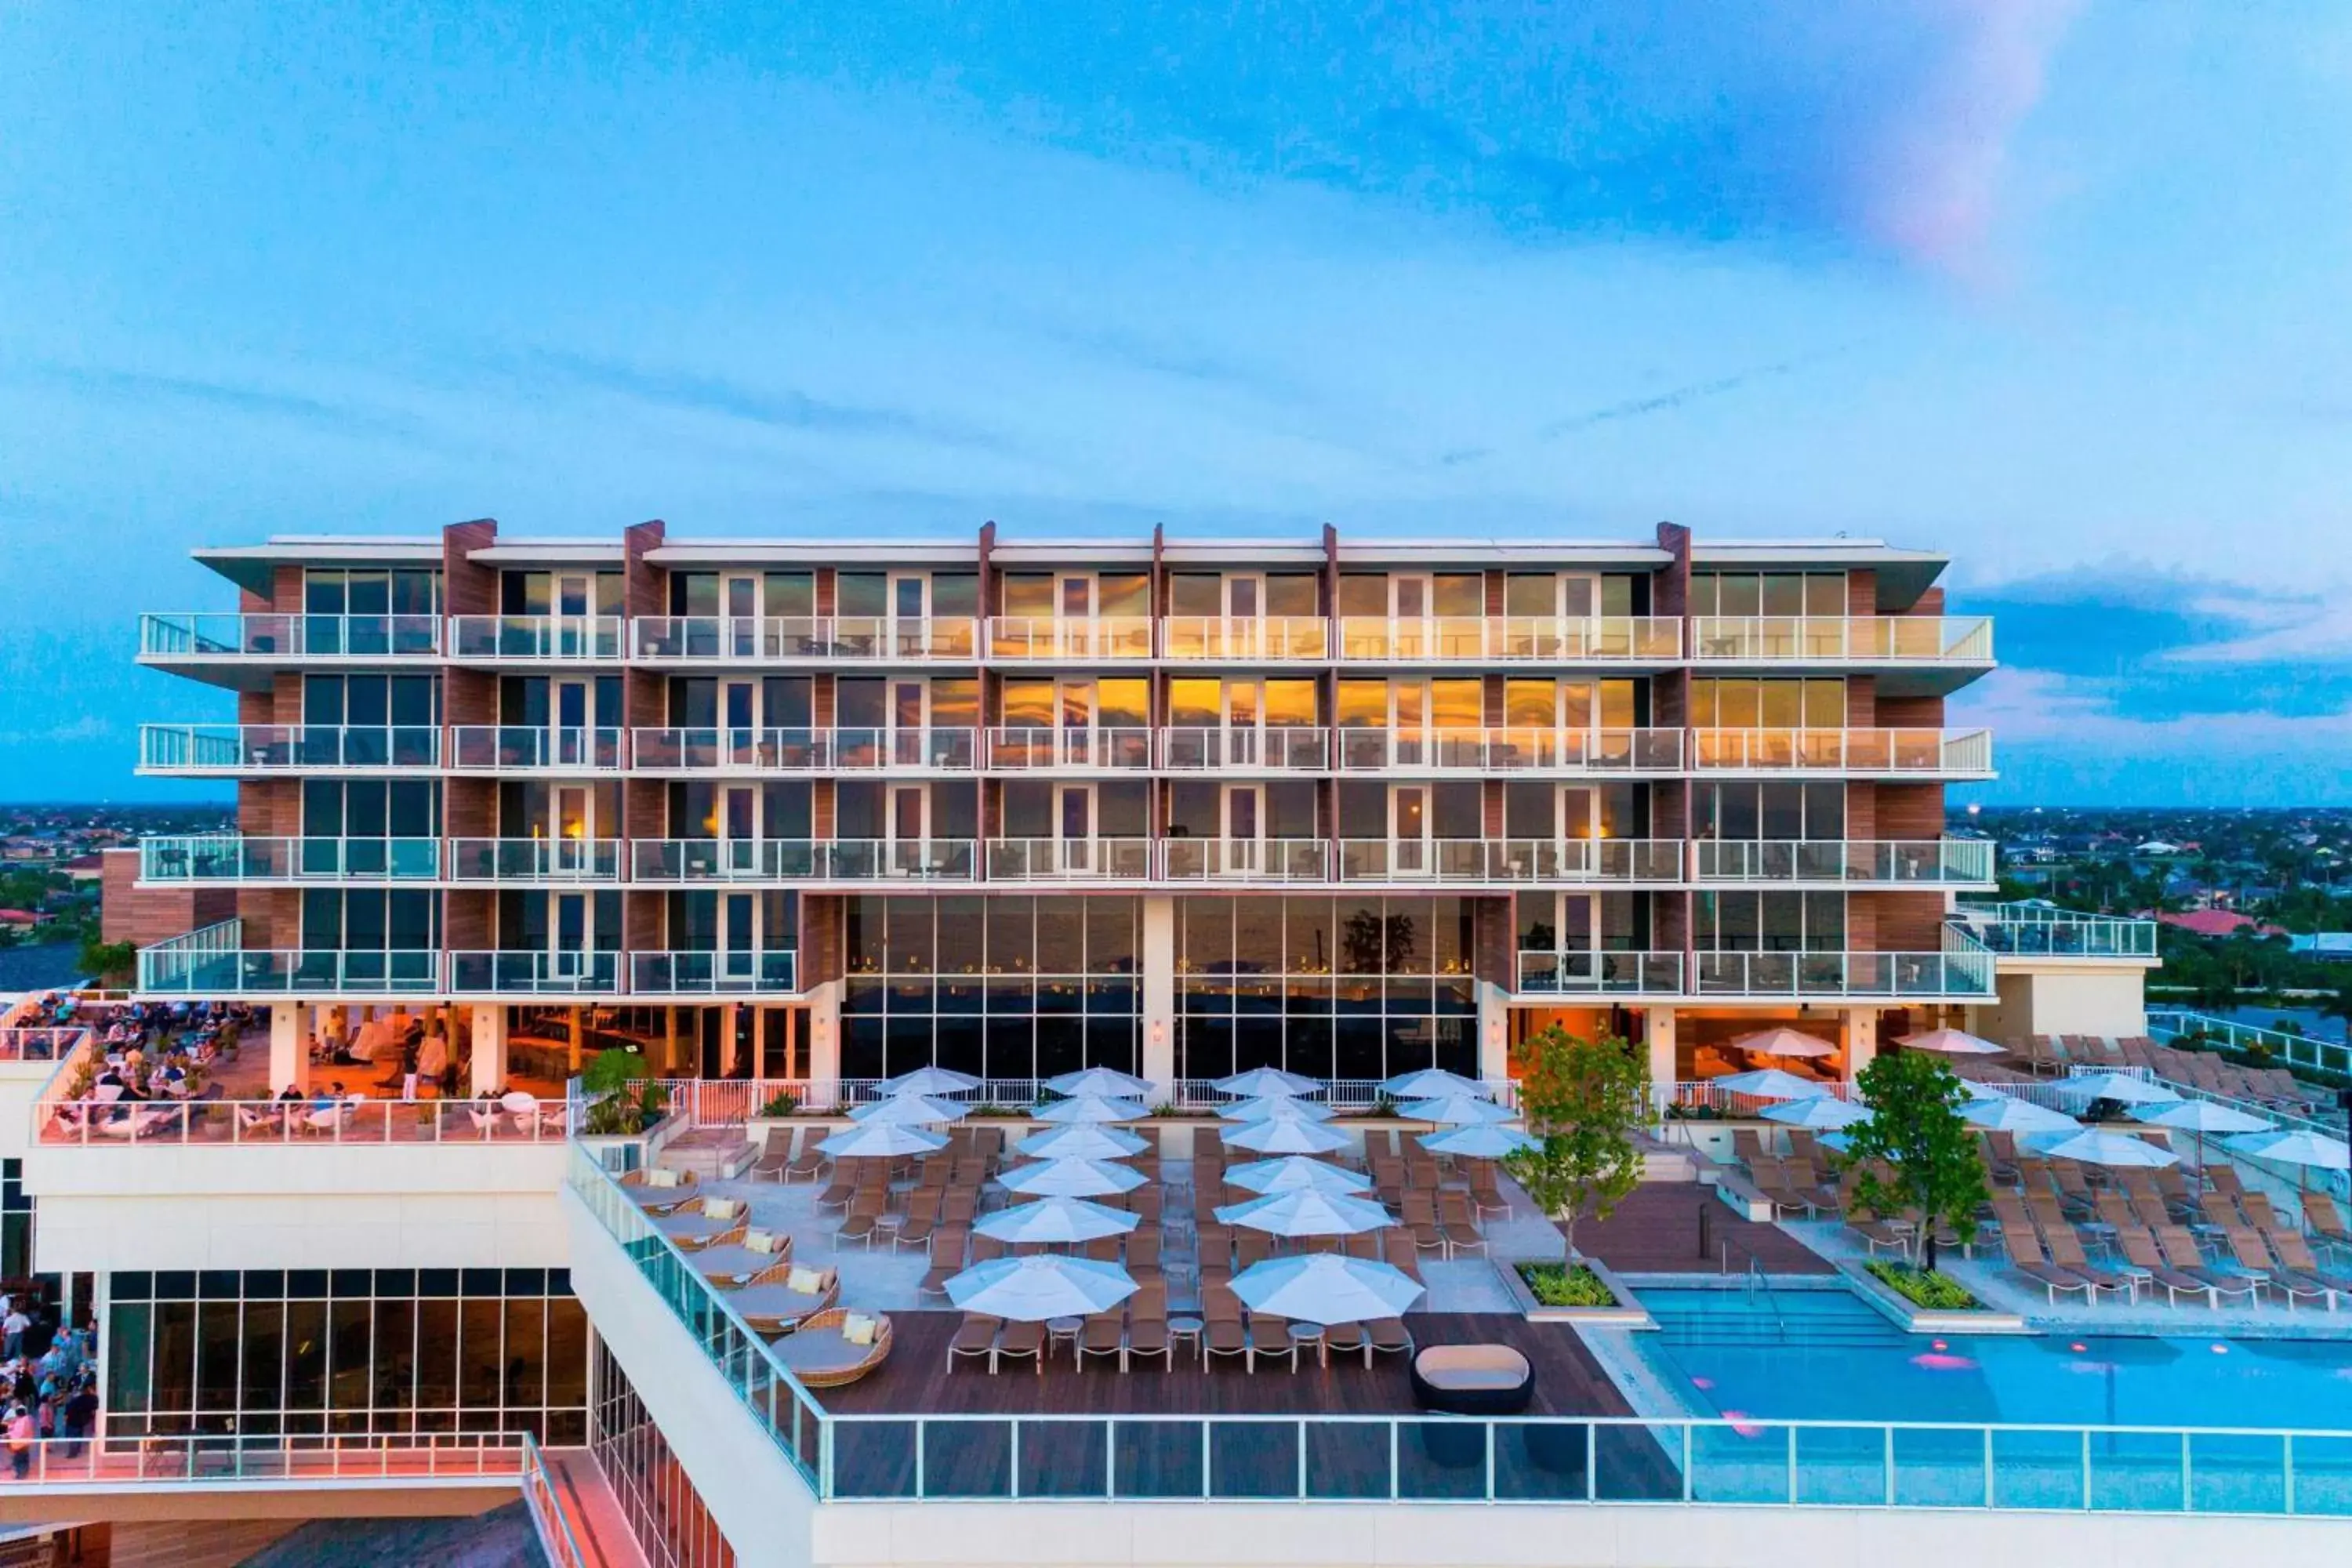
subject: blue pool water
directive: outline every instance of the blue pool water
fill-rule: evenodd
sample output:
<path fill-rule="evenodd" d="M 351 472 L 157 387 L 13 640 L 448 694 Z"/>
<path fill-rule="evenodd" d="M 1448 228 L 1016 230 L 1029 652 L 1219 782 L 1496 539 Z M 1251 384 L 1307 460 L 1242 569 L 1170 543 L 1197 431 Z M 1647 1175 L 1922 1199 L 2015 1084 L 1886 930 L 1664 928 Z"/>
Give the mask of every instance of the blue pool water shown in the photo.
<path fill-rule="evenodd" d="M 2078 1336 L 1925 1336 L 1901 1331 L 1866 1303 L 1842 1290 L 1642 1289 L 1639 1295 L 1662 1327 L 1636 1337 L 1645 1356 L 1684 1391 L 1697 1413 L 1787 1419 L 2352 1429 L 2352 1343 L 2195 1338 L 2106 1338 Z"/>

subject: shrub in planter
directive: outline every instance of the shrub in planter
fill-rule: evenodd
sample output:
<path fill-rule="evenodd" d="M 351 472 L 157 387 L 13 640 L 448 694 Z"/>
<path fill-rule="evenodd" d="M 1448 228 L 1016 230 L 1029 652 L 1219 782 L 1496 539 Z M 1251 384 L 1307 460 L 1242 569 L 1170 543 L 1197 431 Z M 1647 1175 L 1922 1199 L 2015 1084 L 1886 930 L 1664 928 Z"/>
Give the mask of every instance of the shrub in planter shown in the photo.
<path fill-rule="evenodd" d="M 761 1109 L 760 1115 L 765 1118 L 787 1118 L 796 1115 L 800 1109 L 800 1101 L 796 1095 L 789 1091 L 780 1091 L 772 1097 Z"/>
<path fill-rule="evenodd" d="M 1887 1260 L 1873 1260 L 1866 1265 L 1867 1272 L 1915 1306 L 1928 1310 L 1969 1310 L 1980 1309 L 1981 1303 L 1957 1281 L 1945 1274 L 1926 1272 Z"/>
<path fill-rule="evenodd" d="M 1581 1264 L 1522 1262 L 1517 1266 L 1519 1276 L 1540 1306 L 1558 1308 L 1614 1308 L 1620 1304 L 1606 1283 L 1590 1268 Z"/>

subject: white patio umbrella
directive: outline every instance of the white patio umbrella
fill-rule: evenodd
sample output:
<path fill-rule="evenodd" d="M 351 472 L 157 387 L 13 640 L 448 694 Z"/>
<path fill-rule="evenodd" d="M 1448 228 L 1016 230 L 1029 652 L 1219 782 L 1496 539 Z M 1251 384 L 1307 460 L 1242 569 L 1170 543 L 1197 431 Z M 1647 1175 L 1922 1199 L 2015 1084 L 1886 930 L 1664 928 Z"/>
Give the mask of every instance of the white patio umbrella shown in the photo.
<path fill-rule="evenodd" d="M 1833 1055 L 1837 1047 L 1832 1043 L 1787 1026 L 1780 1026 L 1739 1037 L 1730 1042 L 1730 1048 L 1760 1055 L 1787 1058 L 1817 1058 Z"/>
<path fill-rule="evenodd" d="M 1013 1167 L 998 1178 L 1008 1190 L 1044 1196 L 1095 1197 L 1127 1192 L 1144 1184 L 1144 1176 L 1129 1167 L 1096 1159 L 1057 1158 Z"/>
<path fill-rule="evenodd" d="M 1991 1055 L 2003 1054 L 2005 1047 L 1959 1029 L 1939 1028 L 1917 1034 L 1901 1037 L 1894 1042 L 1905 1048 L 1949 1055 Z"/>
<path fill-rule="evenodd" d="M 2177 1164 L 2179 1156 L 2139 1138 L 2122 1133 L 2088 1128 L 2069 1131 L 2054 1131 L 2021 1134 L 2018 1142 L 2024 1151 L 2045 1158 L 2075 1160 L 2080 1163 L 2114 1167 L 2157 1168 Z"/>
<path fill-rule="evenodd" d="M 1138 1289 L 1136 1282 L 1118 1265 L 1058 1255 L 1034 1255 L 983 1262 L 950 1278 L 945 1286 L 951 1304 L 965 1311 L 1020 1321 L 1043 1321 L 1060 1317 L 1082 1317 L 1117 1306 Z"/>
<path fill-rule="evenodd" d="M 1963 1120 L 1978 1129 L 2019 1133 L 2079 1131 L 2081 1123 L 2067 1114 L 2014 1096 L 1996 1095 L 1969 1102 L 1960 1112 Z"/>
<path fill-rule="evenodd" d="M 2229 1106 L 2208 1100 L 2189 1100 L 2141 1107 L 2130 1112 L 2134 1120 L 2147 1124 L 2191 1132 L 2200 1168 L 2204 1163 L 2203 1139 L 2206 1134 L 2268 1133 L 2276 1131 L 2272 1122 Z"/>
<path fill-rule="evenodd" d="M 1253 1121 L 1272 1119 L 1284 1119 L 1321 1122 L 1335 1119 L 1339 1113 L 1323 1103 L 1282 1096 L 1265 1096 L 1234 1102 L 1217 1108 L 1219 1118 L 1234 1121 Z"/>
<path fill-rule="evenodd" d="M 2221 1147 L 2232 1152 L 2278 1163 L 2316 1169 L 2343 1171 L 2352 1167 L 2352 1145 L 2309 1131 L 2281 1130 L 2224 1138 Z"/>
<path fill-rule="evenodd" d="M 972 1226 L 977 1232 L 1011 1243 L 1076 1243 L 1128 1232 L 1139 1225 L 1139 1215 L 1082 1199 L 1058 1196 L 1016 1205 L 982 1217 Z"/>
<path fill-rule="evenodd" d="M 1381 1092 L 1397 1100 L 1434 1099 L 1454 1094 L 1491 1098 L 1489 1090 L 1483 1083 L 1444 1069 L 1427 1068 L 1398 1075 L 1382 1081 L 1379 1086 Z"/>
<path fill-rule="evenodd" d="M 1845 1153 L 1851 1151 L 1852 1141 L 1849 1135 L 1843 1131 L 1830 1131 L 1822 1134 L 1819 1141 L 1823 1146 L 1841 1153 Z"/>
<path fill-rule="evenodd" d="M 1136 1101 L 1082 1094 L 1035 1109 L 1032 1113 L 1035 1120 L 1055 1124 L 1108 1123 L 1143 1120 L 1150 1115 L 1150 1109 Z"/>
<path fill-rule="evenodd" d="M 1511 1121 L 1516 1114 L 1488 1100 L 1473 1096 L 1453 1095 L 1440 1099 L 1410 1102 L 1399 1107 L 1399 1115 L 1408 1119 L 1449 1125 L 1485 1125 Z"/>
<path fill-rule="evenodd" d="M 862 1125 L 899 1125 L 915 1126 L 950 1123 L 965 1118 L 968 1109 L 962 1104 L 938 1100 L 918 1093 L 907 1093 L 855 1108 L 849 1113 L 853 1120 Z"/>
<path fill-rule="evenodd" d="M 1792 1100 L 1831 1095 L 1833 1086 L 1828 1083 L 1801 1078 L 1777 1068 L 1763 1068 L 1709 1079 L 1714 1088 L 1726 1092 L 1769 1100 Z"/>
<path fill-rule="evenodd" d="M 930 1132 L 916 1126 L 889 1122 L 861 1122 L 824 1139 L 817 1147 L 824 1152 L 835 1158 L 892 1157 L 933 1152 L 947 1146 L 949 1140 L 943 1135 Z"/>
<path fill-rule="evenodd" d="M 1468 1158 L 1498 1159 L 1518 1152 L 1541 1147 L 1540 1141 L 1517 1129 L 1496 1124 L 1455 1128 L 1444 1132 L 1420 1135 L 1417 1142 L 1430 1152 Z"/>
<path fill-rule="evenodd" d="M 2105 1100 L 2127 1104 L 2176 1102 L 2183 1097 L 2160 1083 L 2119 1072 L 2094 1072 L 2053 1080 L 2053 1090 L 2070 1096 L 2080 1096 L 2088 1100 Z"/>
<path fill-rule="evenodd" d="M 1790 1126 L 1825 1131 L 1843 1129 L 1870 1120 L 1872 1113 L 1866 1107 L 1830 1097 L 1816 1096 L 1780 1102 L 1765 1108 L 1759 1113 L 1761 1119 Z"/>
<path fill-rule="evenodd" d="M 1255 1098 L 1269 1095 L 1298 1096 L 1314 1092 L 1321 1087 L 1318 1081 L 1276 1068 L 1262 1067 L 1213 1081 L 1212 1087 L 1219 1092 L 1233 1096 Z"/>
<path fill-rule="evenodd" d="M 1140 1153 L 1150 1146 L 1145 1138 L 1108 1126 L 1089 1123 L 1056 1127 L 1024 1137 L 1013 1145 L 1014 1153 L 1032 1159 L 1079 1158 L 1087 1159 L 1123 1159 Z"/>
<path fill-rule="evenodd" d="M 1349 1195 L 1299 1189 L 1256 1198 L 1240 1204 L 1220 1206 L 1213 1211 L 1221 1223 L 1252 1228 L 1284 1237 L 1334 1236 L 1355 1234 L 1385 1228 L 1397 1223 L 1388 1210 L 1377 1202 Z"/>
<path fill-rule="evenodd" d="M 1226 1169 L 1224 1182 L 1259 1194 L 1297 1190 L 1309 1190 L 1337 1194 L 1354 1194 L 1370 1190 L 1372 1184 L 1370 1177 L 1319 1160 L 1296 1155 L 1257 1161 Z"/>
<path fill-rule="evenodd" d="M 934 1066 L 927 1066 L 883 1081 L 881 1088 L 886 1095 L 896 1096 L 913 1094 L 935 1095 L 964 1092 L 978 1088 L 982 1080 L 976 1077 Z"/>
<path fill-rule="evenodd" d="M 1232 1289 L 1251 1310 L 1297 1321 L 1323 1324 L 1359 1322 L 1399 1316 L 1424 1293 L 1424 1288 L 1400 1270 L 1385 1263 L 1326 1254 L 1273 1258 L 1255 1264 L 1233 1279 Z"/>
<path fill-rule="evenodd" d="M 1229 1148 L 1239 1148 L 1261 1154 L 1309 1154 L 1332 1152 L 1350 1146 L 1350 1140 L 1344 1134 L 1315 1122 L 1293 1118 L 1268 1118 L 1244 1124 L 1225 1134 L 1223 1141 Z"/>
<path fill-rule="evenodd" d="M 1120 1098 L 1140 1100 L 1151 1093 L 1152 1085 L 1146 1080 L 1103 1067 L 1095 1067 L 1060 1075 L 1045 1079 L 1045 1087 L 1064 1096 L 1090 1096 L 1106 1099 Z"/>

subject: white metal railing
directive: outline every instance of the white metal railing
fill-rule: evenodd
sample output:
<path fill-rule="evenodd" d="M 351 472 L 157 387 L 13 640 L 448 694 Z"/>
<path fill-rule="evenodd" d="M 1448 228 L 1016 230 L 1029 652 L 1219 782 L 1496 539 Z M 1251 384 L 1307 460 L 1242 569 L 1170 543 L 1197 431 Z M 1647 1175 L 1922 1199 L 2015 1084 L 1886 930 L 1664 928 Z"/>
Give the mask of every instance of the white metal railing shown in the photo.
<path fill-rule="evenodd" d="M 715 951 L 631 952 L 628 956 L 631 995 L 683 995 L 757 993 L 790 993 L 796 990 L 796 951 L 719 950 Z"/>
<path fill-rule="evenodd" d="M 143 659 L 227 658 L 265 662 L 290 659 L 430 658 L 442 652 L 442 616 L 430 614 L 192 613 L 148 613 L 141 616 L 139 657 Z"/>
<path fill-rule="evenodd" d="M 1667 839 L 1526 838 L 1453 839 L 1371 838 L 1339 841 L 1339 879 L 1343 882 L 1371 880 L 1527 884 L 1555 882 L 1651 882 L 1671 884 L 1684 881 L 1683 841 Z"/>
<path fill-rule="evenodd" d="M 985 733 L 985 759 L 992 772 L 1024 772 L 1039 770 L 1110 770 L 1123 772 L 1149 770 L 1152 763 L 1152 732 L 1149 728 L 1124 726 L 1040 725 L 992 727 Z"/>
<path fill-rule="evenodd" d="M 436 725 L 142 724 L 139 768 L 147 772 L 230 775 L 259 772 L 351 769 L 430 769 L 439 763 L 440 728 Z"/>
<path fill-rule="evenodd" d="M 1932 885 L 1991 883 L 1994 879 L 1994 847 L 1992 841 L 1947 838 L 1928 840 L 1864 840 L 1703 839 L 1695 842 L 1695 879 L 1702 882 L 1884 882 Z"/>
<path fill-rule="evenodd" d="M 1081 618 L 996 616 L 988 621 L 990 658 L 1009 660 L 1067 660 L 1074 661 L 1150 659 L 1154 652 L 1154 625 L 1151 617 L 1120 616 Z"/>
<path fill-rule="evenodd" d="M 1675 728 L 1596 729 L 1495 728 L 1411 729 L 1342 727 L 1335 731 L 1336 768 L 1342 773 L 1379 772 L 1488 773 L 1621 773 L 1679 772 L 1684 764 L 1685 731 Z"/>
<path fill-rule="evenodd" d="M 1888 616 L 1704 616 L 1693 618 L 1691 658 L 1693 661 L 1890 662 L 1991 663 L 1993 656 L 1990 617 Z"/>
<path fill-rule="evenodd" d="M 1279 616 L 1248 617 L 1171 616 L 1160 620 L 1160 657 L 1170 660 L 1227 660 L 1247 662 L 1324 661 L 1329 659 L 1332 647 L 1329 622 L 1323 616 Z"/>
<path fill-rule="evenodd" d="M 619 991 L 620 954 L 611 950 L 509 949 L 487 951 L 451 951 L 447 955 L 447 990 L 455 994 L 512 995 L 593 994 L 615 994 Z"/>
<path fill-rule="evenodd" d="M 618 881 L 622 876 L 621 839 L 559 837 L 457 837 L 448 841 L 447 875 L 450 880 L 541 883 L 600 883 Z"/>
<path fill-rule="evenodd" d="M 1160 730 L 1159 767 L 1170 772 L 1327 772 L 1330 766 L 1330 731 L 1322 727 L 1253 726 L 1192 727 L 1179 726 Z"/>
<path fill-rule="evenodd" d="M 97 1146 L 270 1145 L 559 1142 L 567 1136 L 565 1100 L 511 1096 L 499 1102 L 461 1100 L 415 1100 L 318 1094 L 295 1100 L 47 1100 L 33 1106 L 32 1137 L 40 1144 Z M 327 1069 L 319 1069 L 313 1082 L 322 1081 Z"/>
<path fill-rule="evenodd" d="M 1619 994 L 1677 996 L 1683 993 L 1684 953 L 1677 950 L 1583 950 L 1521 951 L 1518 954 L 1518 990 L 1526 994 Z"/>
<path fill-rule="evenodd" d="M 1173 881 L 1289 882 L 1318 882 L 1329 879 L 1329 840 L 1320 839 L 1244 839 L 1173 837 L 1160 841 L 1161 879 Z"/>
<path fill-rule="evenodd" d="M 1141 836 L 1079 838 L 995 838 L 985 841 L 985 876 L 990 881 L 1148 880 L 1153 879 L 1154 841 Z"/>
<path fill-rule="evenodd" d="M 505 772 L 608 773 L 620 771 L 625 764 L 625 731 L 617 726 L 553 727 L 524 725 L 459 725 L 452 728 L 449 766 L 457 771 L 501 773 Z"/>
<path fill-rule="evenodd" d="M 1691 767 L 1695 771 L 1862 773 L 1943 776 L 1984 773 L 1991 767 L 1990 731 L 1948 731 L 1932 729 L 1748 728 L 1703 728 L 1691 731 Z"/>
<path fill-rule="evenodd" d="M 2149 1032 L 2157 1039 L 2168 1042 L 2183 1037 L 2207 1037 L 2233 1050 L 2257 1049 L 2280 1064 L 2339 1073 L 2352 1073 L 2352 1046 L 2236 1022 L 2191 1011 L 2173 1009 L 2151 1009 L 2147 1015 Z"/>
<path fill-rule="evenodd" d="M 148 837 L 139 843 L 141 881 L 216 883 L 316 881 L 434 880 L 441 875 L 440 840 L 434 837 L 299 837 L 245 836 L 234 833 Z"/>
<path fill-rule="evenodd" d="M 828 662 L 845 660 L 972 662 L 976 657 L 979 621 L 970 616 L 636 616 L 629 623 L 631 658 L 654 662 L 730 661 Z"/>
<path fill-rule="evenodd" d="M 496 615 L 459 615 L 449 618 L 448 644 L 451 656 L 458 660 L 560 662 L 598 662 L 621 660 L 625 649 L 624 619 L 618 616 Z"/>

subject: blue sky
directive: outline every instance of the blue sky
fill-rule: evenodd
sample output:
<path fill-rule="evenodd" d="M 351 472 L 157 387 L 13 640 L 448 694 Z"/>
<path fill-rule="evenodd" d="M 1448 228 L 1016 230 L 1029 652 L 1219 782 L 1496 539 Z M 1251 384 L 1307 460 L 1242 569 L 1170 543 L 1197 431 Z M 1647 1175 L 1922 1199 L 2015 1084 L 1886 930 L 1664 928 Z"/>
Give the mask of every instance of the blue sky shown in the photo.
<path fill-rule="evenodd" d="M 490 514 L 510 531 L 603 532 L 655 515 L 683 533 L 1104 532 L 1149 528 L 1622 536 L 1669 517 L 1712 535 L 1861 533 L 1953 552 L 1955 606 L 1998 612 L 2005 665 L 1958 711 L 2000 725 L 2002 800 L 2282 804 L 2352 799 L 2352 13 L 2339 5 L 2045 0 L 1599 0 L 1584 5 L 1025 7 L 884 1 L 759 7 L 260 5 L 219 0 L 173 16 L 35 2 L 0 16 L 0 549 L 14 613 L 0 618 L 0 799 L 184 795 L 129 774 L 139 720 L 221 717 L 215 695 L 129 668 L 135 610 L 230 604 L 184 551 L 289 531 L 415 531 Z"/>

